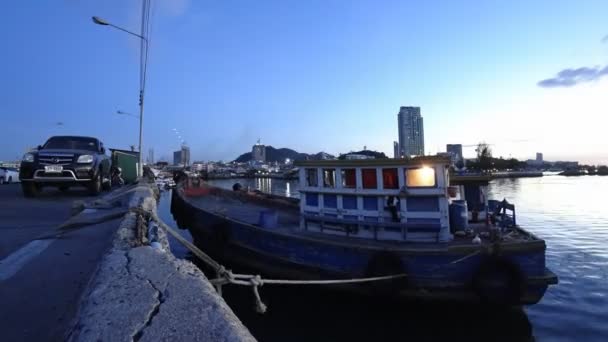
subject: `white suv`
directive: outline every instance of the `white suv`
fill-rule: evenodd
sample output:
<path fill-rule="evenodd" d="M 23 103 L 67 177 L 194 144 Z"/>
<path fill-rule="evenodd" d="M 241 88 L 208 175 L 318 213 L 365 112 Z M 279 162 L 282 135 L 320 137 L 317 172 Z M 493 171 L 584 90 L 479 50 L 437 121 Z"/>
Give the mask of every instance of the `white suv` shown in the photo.
<path fill-rule="evenodd" d="M 19 174 L 18 170 L 10 168 L 2 167 L 0 167 L 0 184 L 7 184 L 19 182 Z"/>

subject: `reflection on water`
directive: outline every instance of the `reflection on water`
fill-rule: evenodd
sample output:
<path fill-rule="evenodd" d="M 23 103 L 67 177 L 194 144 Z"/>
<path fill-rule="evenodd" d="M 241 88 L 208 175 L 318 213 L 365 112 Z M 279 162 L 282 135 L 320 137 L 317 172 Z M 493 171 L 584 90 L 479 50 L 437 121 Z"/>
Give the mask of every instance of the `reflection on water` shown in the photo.
<path fill-rule="evenodd" d="M 401 303 L 364 299 L 313 287 L 262 287 L 262 295 L 270 310 L 262 316 L 255 313 L 250 289 L 225 286 L 226 300 L 255 336 L 264 341 L 299 340 L 303 341 L 378 340 L 404 340 L 414 336 L 433 340 L 450 335 L 468 339 L 494 340 L 501 337 L 505 340 L 529 340 L 531 335 L 541 341 L 566 341 L 579 339 L 587 341 L 605 341 L 608 334 L 608 222 L 608 212 L 604 198 L 608 191 L 608 177 L 593 176 L 579 177 L 547 176 L 540 178 L 502 179 L 491 182 L 490 195 L 495 199 L 507 198 L 516 205 L 518 223 L 547 241 L 547 266 L 559 275 L 560 285 L 550 287 L 542 301 L 538 304 L 521 310 L 496 311 L 488 309 L 454 304 Z M 236 182 L 264 191 L 297 197 L 297 182 L 273 179 L 266 183 L 251 179 L 212 181 L 216 185 L 229 188 Z M 177 254 L 187 253 L 178 247 Z"/>
<path fill-rule="evenodd" d="M 606 247 L 608 243 L 608 212 L 605 199 L 608 188 L 608 177 L 594 176 L 576 177 L 547 176 L 540 178 L 516 179 L 503 179 L 493 182 L 491 192 L 495 198 L 506 198 L 515 202 L 519 224 L 546 240 L 547 246 L 547 266 L 558 274 L 560 282 L 557 286 L 550 287 L 543 299 L 539 304 L 526 309 L 534 328 L 535 335 L 548 337 L 552 340 L 557 339 L 571 340 L 584 336 L 584 340 L 606 340 L 608 336 L 608 255 Z"/>
<path fill-rule="evenodd" d="M 284 196 L 299 198 L 299 193 L 297 190 L 297 180 L 289 180 L 266 178 L 241 178 L 237 179 L 224 179 L 210 180 L 209 183 L 216 186 L 228 189 L 232 189 L 232 187 L 235 183 L 239 183 L 246 189 L 248 188 L 253 190 L 256 189 L 268 193 Z"/>

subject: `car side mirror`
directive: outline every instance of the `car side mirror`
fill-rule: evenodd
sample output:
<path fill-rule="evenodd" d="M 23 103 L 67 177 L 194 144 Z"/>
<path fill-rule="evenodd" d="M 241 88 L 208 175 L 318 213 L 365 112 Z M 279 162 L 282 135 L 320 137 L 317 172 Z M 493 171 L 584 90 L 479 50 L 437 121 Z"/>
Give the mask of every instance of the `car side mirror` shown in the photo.
<path fill-rule="evenodd" d="M 39 144 L 37 147 L 37 150 L 41 150 L 42 148 L 41 144 L 40 146 Z"/>
<path fill-rule="evenodd" d="M 105 154 L 105 148 L 103 147 L 102 146 L 100 150 L 101 154 Z"/>

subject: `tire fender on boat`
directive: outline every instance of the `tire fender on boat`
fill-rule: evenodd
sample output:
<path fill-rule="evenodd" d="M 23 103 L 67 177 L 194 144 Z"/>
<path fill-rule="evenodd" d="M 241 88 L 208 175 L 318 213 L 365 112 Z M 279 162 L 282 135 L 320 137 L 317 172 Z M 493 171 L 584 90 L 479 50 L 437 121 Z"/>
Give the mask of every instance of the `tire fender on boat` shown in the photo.
<path fill-rule="evenodd" d="M 489 304 L 502 305 L 510 305 L 518 303 L 523 294 L 524 288 L 524 283 L 522 274 L 519 268 L 507 259 L 499 257 L 489 257 L 482 261 L 479 267 L 472 278 L 472 284 L 473 290 L 482 302 Z"/>
<path fill-rule="evenodd" d="M 369 260 L 364 275 L 366 277 L 372 277 L 387 276 L 407 273 L 406 267 L 399 256 L 394 253 L 384 251 L 373 254 Z M 371 292 L 375 294 L 386 295 L 396 295 L 403 289 L 407 288 L 408 284 L 407 277 L 388 280 L 376 281 L 366 284 Z"/>

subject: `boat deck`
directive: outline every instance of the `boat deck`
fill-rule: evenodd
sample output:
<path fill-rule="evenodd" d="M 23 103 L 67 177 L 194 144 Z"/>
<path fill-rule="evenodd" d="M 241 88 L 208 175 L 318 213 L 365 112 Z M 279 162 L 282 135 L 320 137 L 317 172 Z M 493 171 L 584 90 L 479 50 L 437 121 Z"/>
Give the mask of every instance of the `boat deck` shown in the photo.
<path fill-rule="evenodd" d="M 377 240 L 373 238 L 370 231 L 361 233 L 357 235 L 348 234 L 341 230 L 326 228 L 322 231 L 313 224 L 311 229 L 305 230 L 300 228 L 300 214 L 297 208 L 272 207 L 277 214 L 278 224 L 276 228 L 264 228 L 259 226 L 260 212 L 271 209 L 271 207 L 240 199 L 218 195 L 207 195 L 198 197 L 189 197 L 188 201 L 202 210 L 237 221 L 249 224 L 268 231 L 292 236 L 297 235 L 309 238 L 320 238 L 338 243 L 348 241 L 349 244 L 360 243 L 365 246 L 386 247 L 386 246 L 422 249 L 448 249 L 456 247 L 478 246 L 472 240 L 476 233 L 482 237 L 482 244 L 489 244 L 489 239 L 485 238 L 489 231 L 488 227 L 484 222 L 470 223 L 469 227 L 474 232 L 465 236 L 454 236 L 454 239 L 448 242 L 440 243 L 432 241 L 426 242 L 415 241 Z M 534 236 L 528 234 L 522 230 L 517 229 L 510 232 L 508 240 L 520 242 L 534 240 Z"/>

